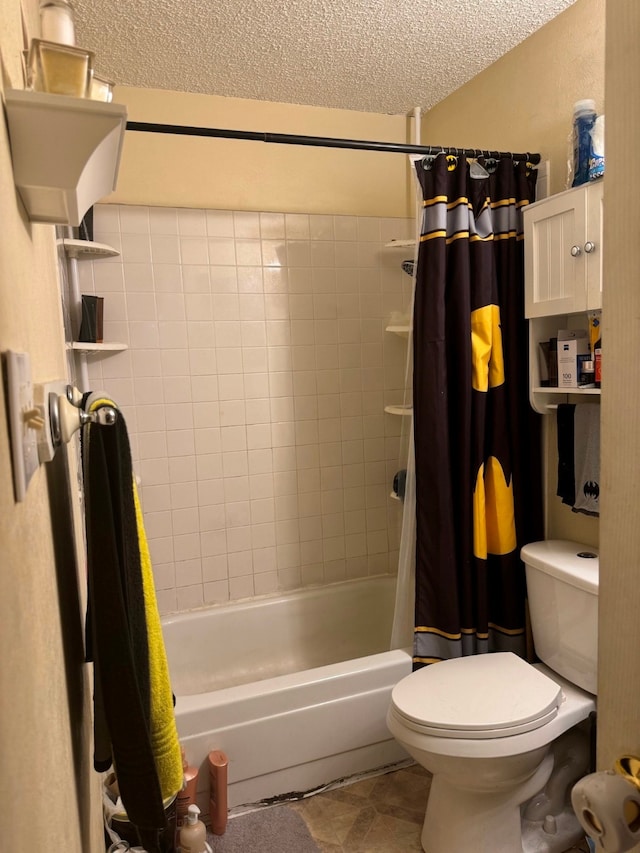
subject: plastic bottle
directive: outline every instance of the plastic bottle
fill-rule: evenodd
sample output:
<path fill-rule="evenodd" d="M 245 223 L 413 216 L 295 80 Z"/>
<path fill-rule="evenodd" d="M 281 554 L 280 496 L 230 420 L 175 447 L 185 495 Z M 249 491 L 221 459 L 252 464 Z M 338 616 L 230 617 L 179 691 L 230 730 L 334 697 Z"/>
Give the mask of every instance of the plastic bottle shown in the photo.
<path fill-rule="evenodd" d="M 596 120 L 595 101 L 591 99 L 583 99 L 574 103 L 573 130 L 574 172 L 572 187 L 578 186 L 588 182 L 589 176 L 589 162 L 591 155 L 591 133 Z"/>
<path fill-rule="evenodd" d="M 600 389 L 601 385 L 601 338 L 599 337 L 595 344 L 594 349 L 594 371 L 595 387 Z"/>
<path fill-rule="evenodd" d="M 73 10 L 68 0 L 41 0 L 40 5 L 41 35 L 43 39 L 47 41 L 74 46 L 75 42 L 75 31 Z"/>
<path fill-rule="evenodd" d="M 178 830 L 182 827 L 184 821 L 187 815 L 189 805 L 196 803 L 196 793 L 198 778 L 198 768 L 189 766 L 185 754 L 184 748 L 181 747 L 184 777 L 185 780 L 183 789 L 178 792 L 176 799 L 176 826 Z"/>
<path fill-rule="evenodd" d="M 217 835 L 223 835 L 226 829 L 228 809 L 227 808 L 227 793 L 228 759 L 225 753 L 219 750 L 213 750 L 208 754 L 210 790 L 210 823 L 212 832 Z"/>
<path fill-rule="evenodd" d="M 180 843 L 181 853 L 206 853 L 207 848 L 206 841 L 206 826 L 197 818 L 201 811 L 196 804 L 190 804 L 188 810 L 186 820 L 183 824 L 179 837 Z"/>

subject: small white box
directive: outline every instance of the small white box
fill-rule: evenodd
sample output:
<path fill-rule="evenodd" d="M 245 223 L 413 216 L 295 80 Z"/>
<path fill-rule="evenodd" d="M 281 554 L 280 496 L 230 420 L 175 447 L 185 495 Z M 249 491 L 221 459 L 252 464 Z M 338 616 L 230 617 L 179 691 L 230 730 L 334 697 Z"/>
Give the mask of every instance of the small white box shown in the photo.
<path fill-rule="evenodd" d="M 590 353 L 588 333 L 587 329 L 576 329 L 574 330 L 559 330 L 557 346 L 558 374 L 558 387 L 573 388 L 578 388 L 578 356 Z"/>

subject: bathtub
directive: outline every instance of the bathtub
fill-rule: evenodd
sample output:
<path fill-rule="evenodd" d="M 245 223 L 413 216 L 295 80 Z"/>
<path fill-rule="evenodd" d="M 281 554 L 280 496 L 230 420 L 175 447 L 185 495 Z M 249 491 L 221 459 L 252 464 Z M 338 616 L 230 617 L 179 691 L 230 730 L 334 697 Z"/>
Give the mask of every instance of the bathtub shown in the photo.
<path fill-rule="evenodd" d="M 228 801 L 230 809 L 295 797 L 338 780 L 406 762 L 408 756 L 387 731 L 385 719 L 392 686 L 412 670 L 409 650 L 388 650 L 394 604 L 395 578 L 383 576 L 333 584 L 326 587 L 271 596 L 164 617 L 162 623 L 173 689 L 176 695 L 176 718 L 179 735 L 190 764 L 199 766 L 198 804 L 206 815 L 208 810 L 207 754 L 215 747 L 228 755 Z"/>

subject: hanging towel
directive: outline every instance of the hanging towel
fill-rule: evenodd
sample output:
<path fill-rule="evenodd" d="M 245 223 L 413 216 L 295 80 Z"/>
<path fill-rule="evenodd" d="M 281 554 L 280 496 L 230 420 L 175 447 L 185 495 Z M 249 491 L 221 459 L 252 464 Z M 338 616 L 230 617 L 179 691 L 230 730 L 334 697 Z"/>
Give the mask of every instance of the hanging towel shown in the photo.
<path fill-rule="evenodd" d="M 596 404 L 583 404 L 576 406 L 574 416 L 574 460 L 575 482 L 575 501 L 572 511 L 594 516 L 599 516 L 600 446 L 600 406 Z"/>
<path fill-rule="evenodd" d="M 144 526 L 135 487 L 128 436 L 124 419 L 120 411 L 113 427 L 90 424 L 83 426 L 82 445 L 87 541 L 89 599 L 87 615 L 87 657 L 94 662 L 95 769 L 103 772 L 114 764 L 122 799 L 129 820 L 135 825 L 147 853 L 161 853 L 160 837 L 167 824 L 163 805 L 183 787 L 183 773 L 167 665 Z M 87 412 L 114 403 L 103 396 L 90 395 L 83 404 Z"/>
<path fill-rule="evenodd" d="M 559 404 L 557 410 L 557 439 L 558 461 L 558 474 L 557 495 L 562 498 L 562 502 L 572 507 L 575 503 L 574 435 L 574 404 Z"/>

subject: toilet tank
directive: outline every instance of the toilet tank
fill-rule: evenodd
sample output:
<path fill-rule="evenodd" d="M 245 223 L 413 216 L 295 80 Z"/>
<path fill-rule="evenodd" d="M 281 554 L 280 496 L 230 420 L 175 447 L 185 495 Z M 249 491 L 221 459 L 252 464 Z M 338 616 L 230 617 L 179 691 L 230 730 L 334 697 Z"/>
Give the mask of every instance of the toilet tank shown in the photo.
<path fill-rule="evenodd" d="M 525 565 L 532 632 L 536 654 L 551 669 L 572 683 L 593 694 L 597 693 L 597 666 L 599 561 L 596 548 L 562 540 L 548 540 L 528 544 L 521 549 L 521 557 Z"/>

